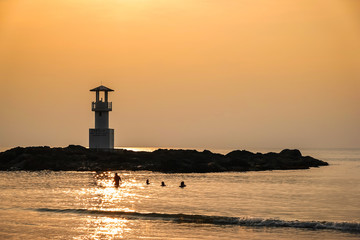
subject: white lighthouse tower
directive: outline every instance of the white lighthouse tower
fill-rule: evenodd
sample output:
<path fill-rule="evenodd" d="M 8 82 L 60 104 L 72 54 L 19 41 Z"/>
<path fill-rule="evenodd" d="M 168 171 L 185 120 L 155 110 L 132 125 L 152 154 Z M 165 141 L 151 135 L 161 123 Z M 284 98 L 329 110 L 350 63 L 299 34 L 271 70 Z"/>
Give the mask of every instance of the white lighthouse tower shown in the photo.
<path fill-rule="evenodd" d="M 114 129 L 109 129 L 109 112 L 112 111 L 112 102 L 108 102 L 108 92 L 115 91 L 102 85 L 98 87 L 90 90 L 96 92 L 96 101 L 92 103 L 92 109 L 95 113 L 95 128 L 89 130 L 89 149 L 114 149 Z"/>

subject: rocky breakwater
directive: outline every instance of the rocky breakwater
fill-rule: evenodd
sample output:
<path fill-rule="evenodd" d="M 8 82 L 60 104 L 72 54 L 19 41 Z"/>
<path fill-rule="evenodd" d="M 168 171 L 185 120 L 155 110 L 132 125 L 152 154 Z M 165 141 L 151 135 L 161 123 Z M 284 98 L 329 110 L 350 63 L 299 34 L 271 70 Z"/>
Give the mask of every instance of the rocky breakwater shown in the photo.
<path fill-rule="evenodd" d="M 138 152 L 125 150 L 121 149 L 112 151 L 99 151 L 93 150 L 80 146 L 71 145 L 64 148 L 36 147 L 18 147 L 0 153 L 0 170 L 12 171 L 21 170 L 35 171 L 42 170 L 65 171 L 96 171 L 119 170 L 144 170 L 171 173 L 185 173 L 196 172 L 200 173 L 211 172 L 238 171 L 288 170 L 291 169 L 307 169 L 311 167 L 316 167 L 328 165 L 328 163 L 308 156 L 303 156 L 299 150 L 292 150 L 286 149 L 278 153 L 269 152 L 265 154 L 248 152 L 250 151 L 240 150 L 233 151 L 225 155 L 211 152 L 207 150 L 201 152 L 194 150 L 176 150 L 160 149 L 153 152 Z"/>

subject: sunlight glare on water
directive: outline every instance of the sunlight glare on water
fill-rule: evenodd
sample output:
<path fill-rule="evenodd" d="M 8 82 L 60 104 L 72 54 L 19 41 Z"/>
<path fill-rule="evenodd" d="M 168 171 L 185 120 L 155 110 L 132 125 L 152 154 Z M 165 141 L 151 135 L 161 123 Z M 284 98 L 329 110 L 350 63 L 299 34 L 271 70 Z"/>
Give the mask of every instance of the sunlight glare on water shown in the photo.
<path fill-rule="evenodd" d="M 128 226 L 129 220 L 125 219 L 117 218 L 103 217 L 99 217 L 101 218 L 88 218 L 86 224 L 88 229 L 93 229 L 92 233 L 87 237 L 90 239 L 114 239 L 114 237 L 118 238 L 122 238 L 124 237 L 124 233 L 129 234 L 132 230 L 132 228 Z M 74 238 L 77 239 L 83 239 L 83 237 L 77 237 L 79 238 Z"/>

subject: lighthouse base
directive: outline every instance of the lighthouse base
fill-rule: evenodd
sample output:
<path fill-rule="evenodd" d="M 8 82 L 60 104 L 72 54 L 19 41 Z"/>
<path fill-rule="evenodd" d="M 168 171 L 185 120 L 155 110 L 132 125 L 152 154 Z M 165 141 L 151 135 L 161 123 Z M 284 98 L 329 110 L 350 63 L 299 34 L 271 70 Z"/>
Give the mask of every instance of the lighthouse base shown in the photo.
<path fill-rule="evenodd" d="M 114 149 L 114 129 L 89 129 L 89 148 L 92 149 Z"/>

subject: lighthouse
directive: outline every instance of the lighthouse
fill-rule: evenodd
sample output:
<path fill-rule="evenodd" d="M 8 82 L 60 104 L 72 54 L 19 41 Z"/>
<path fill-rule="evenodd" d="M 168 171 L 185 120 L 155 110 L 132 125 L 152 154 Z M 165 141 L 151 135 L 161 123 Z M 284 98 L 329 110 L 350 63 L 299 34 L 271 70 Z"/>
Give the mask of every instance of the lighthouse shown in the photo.
<path fill-rule="evenodd" d="M 115 91 L 102 85 L 89 91 L 96 92 L 96 101 L 92 103 L 92 109 L 95 113 L 95 128 L 89 129 L 89 149 L 114 149 L 114 129 L 109 129 L 109 112 L 112 111 L 112 102 L 108 102 L 108 93 L 113 91 Z"/>

